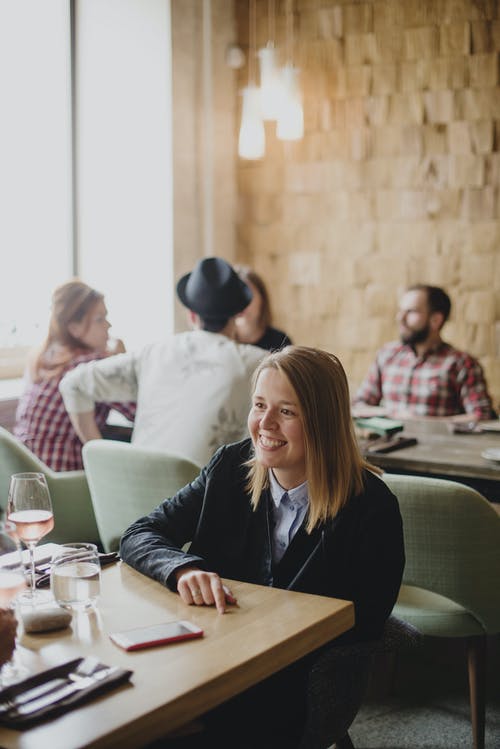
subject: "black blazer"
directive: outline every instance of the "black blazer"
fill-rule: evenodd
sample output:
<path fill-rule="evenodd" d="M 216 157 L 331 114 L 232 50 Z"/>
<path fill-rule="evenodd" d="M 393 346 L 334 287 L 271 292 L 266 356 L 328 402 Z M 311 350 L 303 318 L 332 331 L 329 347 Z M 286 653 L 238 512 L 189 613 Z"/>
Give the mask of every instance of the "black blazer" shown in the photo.
<path fill-rule="evenodd" d="M 128 528 L 121 541 L 120 553 L 123 560 L 144 574 L 175 590 L 176 584 L 173 574 L 179 567 L 193 564 L 232 579 L 350 600 L 355 604 L 356 626 L 347 639 L 370 639 L 379 636 L 397 598 L 404 566 L 404 552 L 402 522 L 397 501 L 384 482 L 368 471 L 364 472 L 364 491 L 350 500 L 334 519 L 317 527 L 309 535 L 301 526 L 279 564 L 275 566 L 272 561 L 272 518 L 269 494 L 265 492 L 256 511 L 252 509 L 245 487 L 246 471 L 243 465 L 251 453 L 251 440 L 246 440 L 219 449 L 197 478 L 171 498 L 167 499 L 147 516 L 139 519 Z M 182 545 L 192 542 L 188 552 L 182 552 Z"/>

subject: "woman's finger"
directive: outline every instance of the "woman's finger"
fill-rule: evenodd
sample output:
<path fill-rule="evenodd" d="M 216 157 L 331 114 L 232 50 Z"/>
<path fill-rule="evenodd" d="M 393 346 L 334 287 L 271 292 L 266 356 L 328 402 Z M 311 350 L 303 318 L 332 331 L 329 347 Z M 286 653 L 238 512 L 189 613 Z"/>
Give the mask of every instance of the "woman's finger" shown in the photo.
<path fill-rule="evenodd" d="M 222 582 L 218 575 L 214 575 L 211 581 L 211 588 L 214 602 L 218 612 L 222 614 L 225 613 L 226 605 L 226 598 Z"/>
<path fill-rule="evenodd" d="M 215 605 L 219 613 L 224 613 L 226 606 L 226 596 L 229 603 L 236 602 L 229 590 L 228 598 L 227 593 L 218 574 L 197 569 L 189 569 L 178 576 L 177 587 L 179 593 L 183 601 L 189 605 Z"/>
<path fill-rule="evenodd" d="M 232 605 L 237 605 L 237 599 L 233 594 L 229 587 L 225 585 L 223 585 L 223 589 L 225 596 L 226 602 Z"/>

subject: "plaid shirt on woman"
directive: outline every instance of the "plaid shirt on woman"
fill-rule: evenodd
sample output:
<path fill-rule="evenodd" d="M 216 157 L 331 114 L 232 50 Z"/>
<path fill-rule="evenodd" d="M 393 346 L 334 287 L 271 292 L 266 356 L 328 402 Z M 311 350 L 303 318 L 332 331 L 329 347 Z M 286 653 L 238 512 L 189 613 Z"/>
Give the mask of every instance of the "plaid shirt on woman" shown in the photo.
<path fill-rule="evenodd" d="M 472 357 L 443 342 L 422 357 L 418 356 L 411 346 L 394 341 L 381 348 L 364 381 L 355 396 L 354 403 L 362 402 L 371 405 L 381 405 L 394 414 L 406 410 L 417 416 L 449 416 L 468 412 L 475 420 L 486 420 L 492 418 L 494 414 L 481 365 Z"/>
<path fill-rule="evenodd" d="M 58 388 L 62 376 L 81 363 L 101 358 L 96 352 L 77 356 L 63 370 L 61 375 L 35 382 L 29 382 L 20 398 L 16 414 L 16 423 L 14 429 L 15 436 L 46 464 L 55 471 L 79 470 L 83 468 L 82 455 L 82 444 L 72 425 Z M 97 403 L 95 409 L 95 416 L 98 427 L 102 430 L 110 410 L 114 407 L 132 421 L 135 416 L 135 403 Z"/>

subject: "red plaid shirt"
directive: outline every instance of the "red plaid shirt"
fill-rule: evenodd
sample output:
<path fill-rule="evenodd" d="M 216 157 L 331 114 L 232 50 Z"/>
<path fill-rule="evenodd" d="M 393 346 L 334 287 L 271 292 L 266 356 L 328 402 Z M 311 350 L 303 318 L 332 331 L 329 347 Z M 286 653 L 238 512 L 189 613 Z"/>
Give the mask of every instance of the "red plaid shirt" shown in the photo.
<path fill-rule="evenodd" d="M 77 356 L 65 367 L 60 376 L 34 383 L 30 382 L 20 398 L 16 414 L 16 423 L 14 429 L 15 436 L 46 464 L 55 471 L 81 470 L 83 466 L 81 451 L 82 444 L 72 425 L 58 388 L 61 377 L 80 363 L 102 358 L 102 354 L 90 353 Z M 97 403 L 95 411 L 96 420 L 99 430 L 103 428 L 111 408 L 118 410 L 131 420 L 135 417 L 135 403 Z"/>
<path fill-rule="evenodd" d="M 439 346 L 422 357 L 417 356 L 412 347 L 398 342 L 392 342 L 381 348 L 364 381 L 356 394 L 354 402 L 385 406 L 390 413 L 396 414 L 402 411 L 408 411 L 416 416 L 449 416 L 468 412 L 476 421 L 493 418 L 492 404 L 481 365 L 468 354 L 457 350 L 443 341 Z"/>

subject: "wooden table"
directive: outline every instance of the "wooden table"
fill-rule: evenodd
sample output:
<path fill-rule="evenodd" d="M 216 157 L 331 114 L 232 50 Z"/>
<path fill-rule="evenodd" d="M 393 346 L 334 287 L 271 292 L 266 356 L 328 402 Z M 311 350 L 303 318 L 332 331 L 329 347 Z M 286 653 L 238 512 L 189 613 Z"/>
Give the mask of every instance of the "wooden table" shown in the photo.
<path fill-rule="evenodd" d="M 141 575 L 122 562 L 102 570 L 102 592 L 97 613 L 75 615 L 71 630 L 23 638 L 22 661 L 36 672 L 77 657 L 93 653 L 104 663 L 134 670 L 130 683 L 60 717 L 23 732 L 0 728 L 0 747 L 7 749 L 75 749 L 82 747 L 135 749 L 179 727 L 341 634 L 354 624 L 354 610 L 351 602 L 228 581 L 239 602 L 239 607 L 230 607 L 227 614 L 220 615 L 211 607 L 188 607 L 174 594 L 152 580 Z M 205 633 L 204 638 L 130 653 L 121 650 L 108 639 L 109 632 L 177 619 L 187 619 L 202 627 Z"/>
<path fill-rule="evenodd" d="M 417 474 L 446 478 L 463 482 L 476 488 L 493 502 L 500 503 L 500 464 L 494 463 L 482 457 L 481 453 L 488 448 L 500 448 L 500 432 L 487 432 L 468 434 L 452 433 L 449 422 L 428 420 L 407 420 L 402 435 L 417 438 L 418 444 L 388 453 L 364 453 L 369 461 L 389 472 Z"/>

